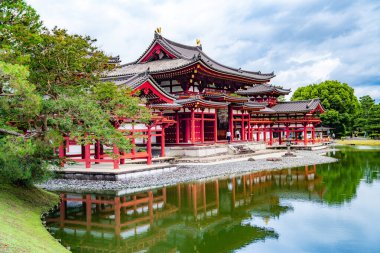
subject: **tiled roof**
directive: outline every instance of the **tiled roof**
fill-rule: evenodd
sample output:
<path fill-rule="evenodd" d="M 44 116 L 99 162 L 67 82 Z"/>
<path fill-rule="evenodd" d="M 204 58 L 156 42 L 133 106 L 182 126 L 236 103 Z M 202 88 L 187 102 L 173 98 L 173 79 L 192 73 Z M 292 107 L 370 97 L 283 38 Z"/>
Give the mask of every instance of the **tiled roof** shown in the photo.
<path fill-rule="evenodd" d="M 122 65 L 114 69 L 108 73 L 108 77 L 121 76 L 132 75 L 142 73 L 148 71 L 153 74 L 165 71 L 174 70 L 183 67 L 187 66 L 195 62 L 195 60 L 179 59 L 164 59 L 155 61 L 140 63 L 137 64 L 133 63 Z"/>
<path fill-rule="evenodd" d="M 176 99 L 177 98 L 166 91 L 159 85 L 153 79 L 148 73 L 144 72 L 143 73 L 134 75 L 129 77 L 128 79 L 122 80 L 107 80 L 114 82 L 116 85 L 121 86 L 125 86 L 132 89 L 133 90 L 137 89 L 140 85 L 144 84 L 145 82 L 149 80 L 152 85 L 159 91 L 166 96 L 172 99 Z"/>
<path fill-rule="evenodd" d="M 273 110 L 277 113 L 297 112 L 308 112 L 312 110 L 315 110 L 320 104 L 320 99 L 314 99 L 310 100 L 294 101 L 281 102 L 270 108 Z"/>
<path fill-rule="evenodd" d="M 175 101 L 178 104 L 185 106 L 195 104 L 197 103 L 205 106 L 214 107 L 227 107 L 228 105 L 228 103 L 222 102 L 218 102 L 206 100 L 203 99 L 198 96 L 193 97 L 184 99 L 179 99 Z"/>
<path fill-rule="evenodd" d="M 266 107 L 264 106 L 268 106 L 268 103 L 266 102 L 261 102 L 253 101 L 249 101 L 250 103 L 260 105 Z"/>
<path fill-rule="evenodd" d="M 161 109 L 178 109 L 182 107 L 183 106 L 177 103 L 162 103 L 160 104 L 153 104 L 149 105 L 150 108 Z"/>
<path fill-rule="evenodd" d="M 240 90 L 236 92 L 237 94 L 242 95 L 254 95 L 259 94 L 276 93 L 285 95 L 289 94 L 291 90 L 276 87 L 271 85 L 265 84 L 258 84 L 254 86 L 249 88 L 246 90 Z"/>
<path fill-rule="evenodd" d="M 240 108 L 248 110 L 251 109 L 261 109 L 265 107 L 264 105 L 261 105 L 257 103 L 247 102 L 243 103 L 234 103 L 233 106 L 235 108 Z"/>
<path fill-rule="evenodd" d="M 276 112 L 272 109 L 268 107 L 264 107 L 266 108 L 260 110 L 260 113 L 271 114 Z"/>
<path fill-rule="evenodd" d="M 247 102 L 248 100 L 248 98 L 244 97 L 238 97 L 225 94 L 207 94 L 208 93 L 204 94 L 204 96 L 206 99 L 213 100 L 219 100 L 231 102 Z"/>
<path fill-rule="evenodd" d="M 136 61 L 128 64 L 122 65 L 108 73 L 108 76 L 120 76 L 140 73 L 149 69 L 150 73 L 155 73 L 173 70 L 198 62 L 203 64 L 211 69 L 228 74 L 244 77 L 251 79 L 268 81 L 275 76 L 273 72 L 272 73 L 264 74 L 259 71 L 257 72 L 243 70 L 229 67 L 219 63 L 208 56 L 202 51 L 201 47 L 184 45 L 167 39 L 163 37 L 159 34 L 155 32 L 155 38 L 147 49 L 140 58 Z M 178 59 L 165 59 L 144 63 L 139 62 L 147 55 L 149 51 L 157 42 L 160 45 L 177 58 Z"/>

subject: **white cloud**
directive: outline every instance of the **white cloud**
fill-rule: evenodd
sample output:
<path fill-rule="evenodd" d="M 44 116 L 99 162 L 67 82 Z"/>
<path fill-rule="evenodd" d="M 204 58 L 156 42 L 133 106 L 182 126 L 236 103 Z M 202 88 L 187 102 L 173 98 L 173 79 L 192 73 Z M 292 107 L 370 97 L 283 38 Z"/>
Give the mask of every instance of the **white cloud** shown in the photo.
<path fill-rule="evenodd" d="M 108 1 L 94 0 L 73 0 L 57 1 L 27 0 L 40 14 L 46 25 L 50 27 L 57 26 L 66 28 L 73 33 L 86 34 L 98 39 L 98 45 L 107 53 L 115 55 L 120 54 L 124 62 L 131 62 L 140 56 L 152 40 L 155 27 L 162 26 L 164 36 L 176 41 L 194 45 L 196 38 L 200 38 L 205 52 L 210 56 L 224 64 L 256 71 L 270 72 L 274 70 L 277 76 L 272 82 L 294 90 L 298 86 L 321 81 L 329 78 L 348 83 L 358 89 L 357 93 L 366 92 L 365 86 L 380 87 L 380 3 L 374 0 L 333 2 L 329 1 L 275 0 L 252 1 L 248 0 L 235 1 L 171 0 L 150 1 L 146 0 L 135 1 L 117 0 Z M 373 92 L 375 98 L 380 99 L 380 94 Z"/>
<path fill-rule="evenodd" d="M 373 98 L 380 98 L 380 87 L 378 86 L 374 86 L 362 85 L 364 86 L 359 86 L 355 87 L 355 95 L 359 98 L 366 95 L 370 95 Z"/>
<path fill-rule="evenodd" d="M 291 88 L 294 93 L 297 87 L 304 86 L 313 83 L 317 83 L 321 82 L 325 80 L 331 79 L 331 74 L 341 63 L 339 58 L 332 58 L 328 54 L 323 57 L 317 57 L 319 56 L 312 57 L 302 58 L 301 63 L 307 62 L 307 64 L 296 64 L 288 69 L 283 71 L 278 72 L 276 76 L 273 81 L 279 84 L 286 83 L 288 88 Z M 290 93 L 289 97 L 292 95 Z M 307 61 L 304 60 L 307 59 Z"/>

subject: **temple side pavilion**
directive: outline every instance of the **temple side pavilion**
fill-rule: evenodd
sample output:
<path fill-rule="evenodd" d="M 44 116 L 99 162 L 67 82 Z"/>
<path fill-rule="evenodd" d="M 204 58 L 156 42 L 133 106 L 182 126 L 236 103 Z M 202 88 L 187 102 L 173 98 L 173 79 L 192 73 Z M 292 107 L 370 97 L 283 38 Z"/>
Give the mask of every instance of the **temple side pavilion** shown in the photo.
<path fill-rule="evenodd" d="M 152 113 L 152 121 L 148 124 L 142 124 L 126 120 L 120 121 L 117 126 L 119 130 L 128 133 L 126 137 L 132 139 L 132 143 L 138 145 L 146 147 L 145 151 L 139 154 L 134 148 L 130 154 L 120 154 L 116 146 L 113 153 L 122 155 L 114 164 L 122 163 L 125 159 L 146 158 L 148 164 L 151 163 L 152 153 L 151 145 L 161 145 L 161 156 L 165 156 L 165 147 L 169 146 L 190 145 L 206 145 L 226 142 L 226 133 L 228 129 L 232 134 L 231 139 L 232 143 L 245 142 L 257 142 L 269 145 L 282 145 L 285 139 L 289 139 L 298 144 L 308 145 L 320 141 L 315 135 L 315 127 L 319 126 L 321 122 L 318 115 L 325 111 L 318 99 L 287 102 L 280 102 L 279 97 L 289 94 L 290 90 L 270 84 L 271 79 L 276 75 L 272 73 L 262 73 L 258 71 L 249 71 L 226 66 L 212 59 L 202 50 L 202 46 L 198 40 L 196 46 L 185 45 L 169 40 L 156 31 L 152 42 L 136 61 L 121 65 L 119 57 L 115 57 L 110 60 L 110 64 L 116 64 L 115 68 L 104 77 L 103 81 L 111 81 L 120 86 L 128 87 L 133 90 L 133 94 L 140 96 Z M 87 168 L 91 162 L 101 162 L 102 155 L 96 146 L 93 160 L 91 152 L 87 149 Z M 135 133 L 140 133 L 139 138 L 133 137 Z M 86 156 L 82 151 L 82 158 Z"/>

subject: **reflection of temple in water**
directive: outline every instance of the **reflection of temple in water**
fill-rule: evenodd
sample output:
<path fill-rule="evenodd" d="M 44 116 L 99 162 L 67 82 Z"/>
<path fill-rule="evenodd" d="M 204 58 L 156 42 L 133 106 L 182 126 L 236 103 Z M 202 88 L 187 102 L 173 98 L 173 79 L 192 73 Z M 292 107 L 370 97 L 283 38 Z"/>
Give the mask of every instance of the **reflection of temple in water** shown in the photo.
<path fill-rule="evenodd" d="M 315 173 L 315 166 L 310 168 L 306 165 L 305 169 L 299 169 L 257 172 L 250 174 L 226 179 L 177 185 L 124 196 L 105 196 L 70 194 L 61 194 L 62 202 L 60 208 L 47 219 L 47 225 L 57 238 L 61 239 L 63 244 L 71 247 L 72 252 L 137 252 L 141 251 L 158 252 L 219 252 L 223 250 L 232 250 L 254 241 L 278 237 L 277 233 L 270 228 L 253 226 L 242 221 L 252 218 L 260 218 L 266 221 L 277 217 L 293 208 L 282 204 L 280 200 L 288 198 L 299 198 L 320 201 L 323 193 L 318 187 L 320 179 Z"/>

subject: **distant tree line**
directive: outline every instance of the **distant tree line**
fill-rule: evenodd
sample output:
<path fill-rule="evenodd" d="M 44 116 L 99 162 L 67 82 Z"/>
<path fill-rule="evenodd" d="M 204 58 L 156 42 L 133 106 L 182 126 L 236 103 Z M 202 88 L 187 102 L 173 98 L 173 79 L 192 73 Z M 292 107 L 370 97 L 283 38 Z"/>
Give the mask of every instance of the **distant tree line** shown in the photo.
<path fill-rule="evenodd" d="M 374 138 L 380 138 L 380 103 L 376 104 L 374 99 L 368 95 L 358 98 L 354 95 L 354 89 L 347 84 L 332 80 L 328 80 L 317 84 L 311 84 L 297 89 L 290 100 L 302 100 L 307 99 L 320 98 L 323 106 L 327 111 L 321 115 L 322 125 L 333 128 L 332 130 L 337 137 L 354 136 L 364 136 Z"/>

